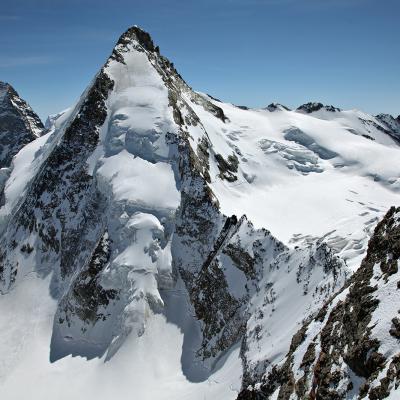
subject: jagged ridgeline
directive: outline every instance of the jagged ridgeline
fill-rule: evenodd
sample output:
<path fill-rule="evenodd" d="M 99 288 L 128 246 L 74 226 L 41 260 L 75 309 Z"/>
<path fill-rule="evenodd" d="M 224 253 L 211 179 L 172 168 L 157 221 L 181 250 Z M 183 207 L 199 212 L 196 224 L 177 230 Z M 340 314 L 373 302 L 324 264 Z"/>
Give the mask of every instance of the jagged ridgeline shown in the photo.
<path fill-rule="evenodd" d="M 4 201 L 2 193 L 3 193 L 4 186 L 11 173 L 10 167 L 12 159 L 25 145 L 36 139 L 42 134 L 44 127 L 38 116 L 33 111 L 27 103 L 22 99 L 11 85 L 0 81 L 0 206 L 2 206 Z"/>
<path fill-rule="evenodd" d="M 360 267 L 341 290 L 326 303 L 315 315 L 310 317 L 293 337 L 289 351 L 282 363 L 273 367 L 259 381 L 243 389 L 237 399 L 261 399 L 268 398 L 291 399 L 339 399 L 354 398 L 383 399 L 390 396 L 394 399 L 398 396 L 400 387 L 400 353 L 399 349 L 400 331 L 400 275 L 399 270 L 400 248 L 400 208 L 392 207 L 376 227 L 368 247 L 368 252 Z"/>
<path fill-rule="evenodd" d="M 22 99 L 11 85 L 0 81 L 0 169 L 3 169 L 10 166 L 12 159 L 22 147 L 40 136 L 44 128 L 40 118 L 36 115 L 28 104 Z"/>
<path fill-rule="evenodd" d="M 356 159 L 341 147 L 346 140 L 391 162 L 398 156 L 398 121 L 392 117 L 349 114 L 335 107 L 310 102 L 293 111 L 277 103 L 259 111 L 227 104 L 191 89 L 145 31 L 133 26 L 121 36 L 111 54 L 75 106 L 49 119 L 45 129 L 30 107 L 7 85 L 0 87 L 0 95 L 8 110 L 5 119 L 0 115 L 0 146 L 11 144 L 3 153 L 2 206 L 0 210 L 0 302 L 18 292 L 17 288 L 49 281 L 52 323 L 49 341 L 51 363 L 67 363 L 70 355 L 87 358 L 87 369 L 97 358 L 113 363 L 127 347 L 128 337 L 139 343 L 155 320 L 178 327 L 183 337 L 179 371 L 189 383 L 202 384 L 233 364 L 235 373 L 226 379 L 224 398 L 336 399 L 365 394 L 377 399 L 395 392 L 399 373 L 396 349 L 400 326 L 397 314 L 384 308 L 398 300 L 397 263 L 399 256 L 398 209 L 392 209 L 373 232 L 375 225 L 393 199 L 397 199 L 400 182 L 396 168 L 372 164 L 362 154 Z M 296 187 L 298 196 L 305 184 L 314 187 L 327 182 L 340 182 L 336 190 L 352 208 L 340 208 L 345 214 L 327 218 L 333 210 L 319 201 L 306 208 L 312 219 L 315 206 L 327 227 L 307 235 L 308 220 L 301 235 L 284 212 L 278 226 L 287 226 L 293 238 L 281 242 L 266 229 L 275 221 L 269 200 L 280 187 Z M 195 387 L 196 396 L 216 395 L 213 388 Z M 367 256 L 355 274 L 351 273 L 364 255 L 371 234 Z M 355 170 L 349 180 L 360 192 L 350 191 L 345 175 Z M 301 197 L 291 200 L 286 212 L 301 204 Z M 180 398 L 178 386 L 169 393 L 168 398 Z M 287 193 L 274 202 L 276 208 L 291 195 Z M 370 192 L 362 187 L 373 188 L 376 195 L 366 204 Z M 332 132 L 342 140 L 328 140 Z M 386 319 L 378 319 L 382 309 Z"/>

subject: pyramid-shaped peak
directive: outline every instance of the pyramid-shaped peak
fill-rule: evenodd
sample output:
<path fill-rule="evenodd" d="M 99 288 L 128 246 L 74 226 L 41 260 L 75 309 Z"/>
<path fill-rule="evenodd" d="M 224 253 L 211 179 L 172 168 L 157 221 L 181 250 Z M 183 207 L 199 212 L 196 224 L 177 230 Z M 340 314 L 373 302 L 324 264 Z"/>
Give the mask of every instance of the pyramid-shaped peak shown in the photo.
<path fill-rule="evenodd" d="M 4 100 L 6 95 L 18 96 L 18 94 L 15 90 L 10 84 L 6 82 L 0 81 L 0 100 Z"/>
<path fill-rule="evenodd" d="M 11 86 L 12 85 L 10 85 L 6 82 L 0 81 L 0 90 L 6 90 L 7 88 Z"/>
<path fill-rule="evenodd" d="M 125 65 L 124 53 L 128 53 L 134 49 L 138 51 L 144 51 L 155 54 L 159 55 L 159 47 L 155 45 L 149 33 L 143 30 L 137 26 L 132 26 L 123 33 L 119 38 L 113 50 L 111 55 L 110 60 L 114 60 L 119 62 Z"/>
<path fill-rule="evenodd" d="M 158 52 L 159 50 L 157 46 L 155 46 L 150 34 L 146 31 L 135 25 L 126 30 L 120 37 L 117 43 L 117 46 L 121 44 L 125 46 L 132 42 L 136 42 L 140 45 L 146 50 L 151 52 L 155 51 Z"/>
<path fill-rule="evenodd" d="M 18 153 L 21 148 L 35 139 L 42 134 L 44 127 L 39 117 L 32 109 L 26 101 L 21 98 L 13 87 L 8 83 L 0 81 L 0 113 L 2 118 L 0 126 L 0 168 L 9 167 L 11 163 L 13 156 Z"/>
<path fill-rule="evenodd" d="M 30 109 L 30 106 L 23 100 L 15 89 L 10 83 L 6 82 L 0 81 L 0 102 L 8 104 L 3 104 L 3 107 L 11 106 L 21 111 L 24 109 Z M 39 119 L 38 123 L 41 124 L 40 119 Z"/>
<path fill-rule="evenodd" d="M 8 90 L 9 88 L 13 88 L 12 87 L 9 83 L 1 81 L 0 82 L 0 90 Z"/>

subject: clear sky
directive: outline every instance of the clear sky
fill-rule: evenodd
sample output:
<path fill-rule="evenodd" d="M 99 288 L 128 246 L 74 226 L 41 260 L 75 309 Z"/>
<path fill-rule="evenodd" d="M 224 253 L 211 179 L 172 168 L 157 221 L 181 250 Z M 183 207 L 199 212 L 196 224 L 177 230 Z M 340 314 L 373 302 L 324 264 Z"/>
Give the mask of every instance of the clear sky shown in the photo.
<path fill-rule="evenodd" d="M 308 101 L 317 101 L 345 108 L 358 108 L 371 113 L 387 112 L 397 116 L 400 112 L 400 0 L 143 0 L 64 0 L 0 0 L 0 80 L 10 82 L 43 118 L 73 104 L 109 55 L 120 34 L 130 26 L 135 24 L 150 32 L 162 53 L 170 59 L 184 78 L 194 89 L 211 94 L 227 102 L 254 107 L 261 107 L 275 101 L 293 107 Z"/>

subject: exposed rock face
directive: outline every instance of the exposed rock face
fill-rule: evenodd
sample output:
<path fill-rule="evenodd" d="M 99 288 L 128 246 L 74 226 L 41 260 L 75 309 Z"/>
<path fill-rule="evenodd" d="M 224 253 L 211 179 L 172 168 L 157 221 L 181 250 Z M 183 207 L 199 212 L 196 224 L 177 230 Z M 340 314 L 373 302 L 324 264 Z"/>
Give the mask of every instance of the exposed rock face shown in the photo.
<path fill-rule="evenodd" d="M 376 117 L 379 121 L 383 123 L 387 130 L 390 135 L 398 141 L 400 140 L 400 116 L 396 117 L 395 119 L 392 115 L 386 114 L 380 114 L 376 116 Z"/>
<path fill-rule="evenodd" d="M 326 106 L 321 103 L 317 102 L 309 102 L 298 107 L 296 111 L 307 113 L 307 114 L 318 111 L 322 109 L 327 110 L 325 111 L 333 112 L 340 111 L 340 109 L 331 105 Z"/>
<path fill-rule="evenodd" d="M 381 399 L 388 397 L 390 393 L 398 390 L 400 383 L 400 354 L 398 350 L 398 306 L 400 297 L 398 288 L 399 274 L 398 264 L 400 257 L 400 208 L 393 207 L 377 226 L 369 243 L 368 252 L 360 267 L 344 288 L 320 309 L 316 315 L 308 320 L 292 339 L 290 350 L 283 363 L 275 366 L 261 377 L 259 382 L 244 388 L 238 399 L 258 399 L 269 398 L 274 394 L 280 399 L 344 399 L 353 396 L 358 398 Z"/>
<path fill-rule="evenodd" d="M 12 158 L 23 146 L 37 138 L 41 133 L 44 127 L 39 117 L 35 114 L 31 108 L 8 83 L 0 82 L 0 168 L 10 167 Z"/>
<path fill-rule="evenodd" d="M 35 231 L 36 246 L 42 250 L 36 254 L 38 263 L 43 268 L 51 260 L 59 266 L 59 275 L 62 280 L 74 271 L 74 262 L 79 262 L 76 256 L 80 254 L 84 231 L 86 223 L 91 223 L 89 216 L 93 218 L 101 203 L 92 189 L 91 177 L 87 174 L 86 160 L 97 144 L 99 126 L 105 121 L 104 96 L 112 84 L 106 75 L 100 74 L 87 96 L 80 109 L 80 114 L 73 120 L 64 134 L 62 140 L 54 150 L 44 162 L 34 180 L 23 202 L 14 216 L 14 223 L 8 225 L 2 239 L 3 241 L 2 253 L 10 255 L 13 259 L 5 258 L 3 272 L 0 268 L 0 282 L 4 284 L 4 289 L 8 289 L 13 283 L 12 277 L 18 274 L 18 256 L 13 255 L 15 236 L 24 232 L 20 239 L 29 241 L 29 237 Z M 70 215 L 75 215 L 74 221 L 70 220 Z"/>
<path fill-rule="evenodd" d="M 284 110 L 289 111 L 291 110 L 287 107 L 279 103 L 270 103 L 266 108 L 267 110 L 272 112 L 275 111 Z"/>

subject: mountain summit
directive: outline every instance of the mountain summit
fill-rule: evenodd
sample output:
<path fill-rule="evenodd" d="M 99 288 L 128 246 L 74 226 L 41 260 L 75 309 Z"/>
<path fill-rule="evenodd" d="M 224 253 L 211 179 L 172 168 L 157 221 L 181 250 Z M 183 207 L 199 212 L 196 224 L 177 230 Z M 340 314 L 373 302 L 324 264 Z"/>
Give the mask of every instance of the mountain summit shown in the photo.
<path fill-rule="evenodd" d="M 162 55 L 148 33 L 135 26 L 121 36 L 111 54 L 75 106 L 50 119 L 46 133 L 23 147 L 13 159 L 10 175 L 5 179 L 0 219 L 0 324 L 3 334 L 0 380 L 6 395 L 39 398 L 42 384 L 46 386 L 46 396 L 69 399 L 73 396 L 101 399 L 132 396 L 144 399 L 313 398 L 327 371 L 320 372 L 314 361 L 331 357 L 318 343 L 330 325 L 326 319 L 341 298 L 351 319 L 365 325 L 376 318 L 352 312 L 350 307 L 370 301 L 371 292 L 360 290 L 358 299 L 344 297 L 364 279 L 361 271 L 370 279 L 373 260 L 379 262 L 381 271 L 372 272 L 379 292 L 397 296 L 396 287 L 386 286 L 386 278 L 397 279 L 397 210 L 392 209 L 381 224 L 377 223 L 400 198 L 399 145 L 382 120 L 361 112 L 330 109 L 311 102 L 304 113 L 278 105 L 255 111 L 218 101 L 189 87 L 169 60 Z M 343 335 L 337 351 L 354 344 L 349 338 L 362 339 L 375 353 L 362 352 L 362 362 L 335 361 L 342 375 L 322 387 L 342 383 L 332 396 L 362 395 L 364 384 L 375 385 L 391 365 L 395 341 L 384 341 L 386 334 L 372 328 L 369 336 Z M 378 352 L 386 357 L 367 374 L 361 371 Z M 383 389 L 389 394 L 396 390 L 397 378 L 390 379 Z M 311 340 L 315 343 L 313 357 L 303 355 Z M 384 308 L 383 329 L 394 316 Z M 354 326 L 340 322 L 344 330 Z M 24 385 L 15 386 L 23 378 Z"/>
<path fill-rule="evenodd" d="M 29 105 L 21 98 L 11 85 L 0 81 L 0 113 L 1 117 L 0 122 L 0 168 L 9 167 L 12 157 L 25 145 L 37 138 L 41 133 L 44 127 L 39 117 L 34 113 Z"/>

